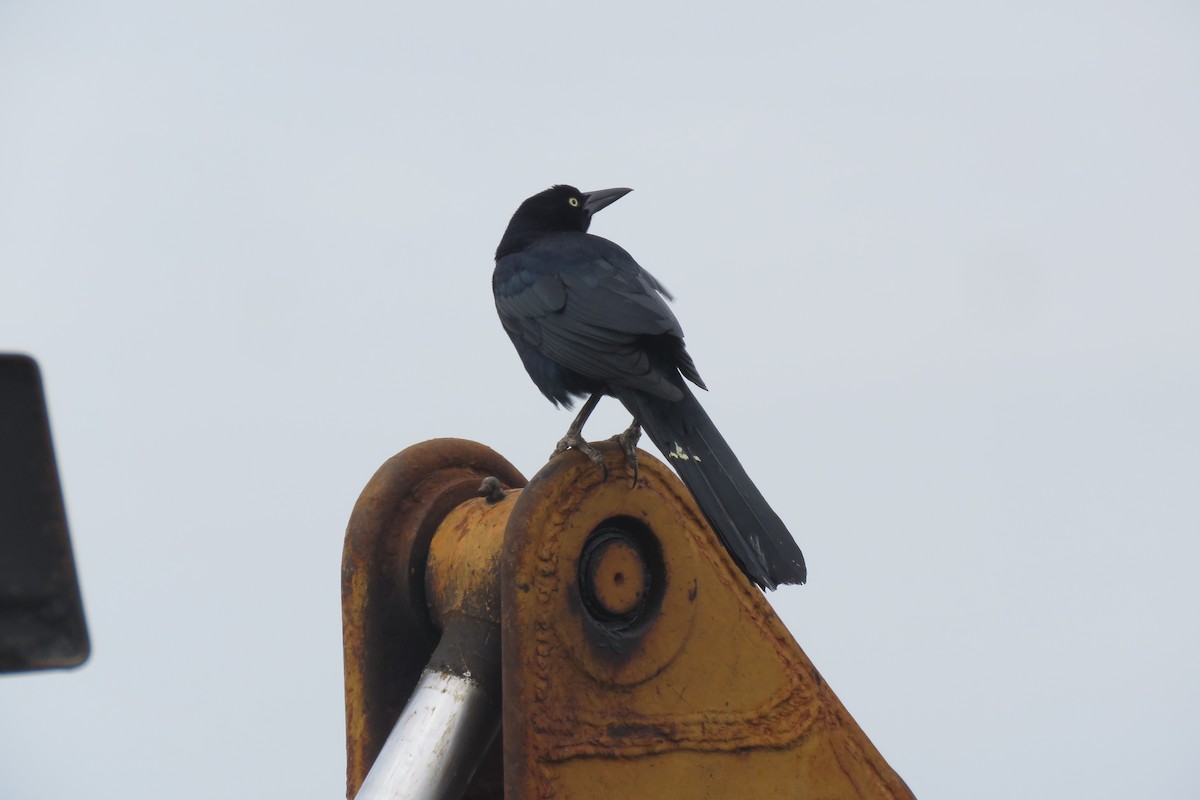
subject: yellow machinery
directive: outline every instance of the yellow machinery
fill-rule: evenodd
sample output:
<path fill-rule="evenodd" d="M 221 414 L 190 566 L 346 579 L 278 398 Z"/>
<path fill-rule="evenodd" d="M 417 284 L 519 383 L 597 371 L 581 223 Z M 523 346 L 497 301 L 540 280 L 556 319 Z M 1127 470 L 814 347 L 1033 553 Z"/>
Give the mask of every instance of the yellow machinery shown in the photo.
<path fill-rule="evenodd" d="M 865 736 L 766 602 L 731 560 L 674 474 L 645 452 L 635 484 L 618 447 L 602 446 L 610 478 L 574 451 L 555 458 L 530 482 L 494 451 L 471 442 L 444 438 L 411 447 L 385 463 L 362 492 L 347 531 L 343 568 L 348 774 L 347 798 L 564 798 L 912 798 L 911 792 Z"/>

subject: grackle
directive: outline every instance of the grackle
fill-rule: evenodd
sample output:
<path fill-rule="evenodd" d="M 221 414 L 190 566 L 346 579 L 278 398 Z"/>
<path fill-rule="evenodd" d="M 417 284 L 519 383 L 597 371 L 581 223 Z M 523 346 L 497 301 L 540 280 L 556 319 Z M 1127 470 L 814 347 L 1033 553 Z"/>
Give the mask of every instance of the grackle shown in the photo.
<path fill-rule="evenodd" d="M 604 394 L 619 399 L 635 419 L 628 430 L 616 437 L 636 473 L 636 443 L 643 429 L 677 471 L 722 542 L 746 575 L 762 588 L 806 582 L 804 557 L 787 529 L 763 497 L 685 382 L 706 388 L 684 344 L 682 328 L 665 301 L 672 298 L 665 288 L 624 250 L 612 242 L 587 233 L 593 215 L 632 190 L 623 188 L 586 192 L 560 184 L 524 200 L 514 214 L 497 248 L 492 287 L 499 316 L 533 382 L 551 402 L 571 408 L 576 398 L 589 397 L 554 452 L 576 448 L 603 468 L 602 456 L 582 438 L 583 424 Z"/>

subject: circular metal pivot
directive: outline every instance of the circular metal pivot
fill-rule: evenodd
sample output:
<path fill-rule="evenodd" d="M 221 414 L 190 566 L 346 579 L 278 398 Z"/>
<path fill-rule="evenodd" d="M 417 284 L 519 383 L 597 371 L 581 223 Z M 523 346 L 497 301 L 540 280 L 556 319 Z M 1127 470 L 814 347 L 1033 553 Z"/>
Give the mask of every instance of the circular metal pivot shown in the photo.
<path fill-rule="evenodd" d="M 593 611 L 615 618 L 635 617 L 647 594 L 649 578 L 645 562 L 634 544 L 620 539 L 607 539 L 591 553 L 585 553 L 585 564 L 589 604 Z"/>
<path fill-rule="evenodd" d="M 637 621 L 650 589 L 650 572 L 637 542 L 624 531 L 608 526 L 594 532 L 585 544 L 580 562 L 581 592 L 588 610 L 597 620 L 630 623 Z"/>
<path fill-rule="evenodd" d="M 516 500 L 506 528 L 504 554 L 507 578 L 502 587 L 506 638 L 534 632 L 534 651 L 506 648 L 505 676 L 529 673 L 537 668 L 528 653 L 560 652 L 599 685 L 634 687 L 652 678 L 670 665 L 685 643 L 694 620 L 698 597 L 697 570 L 700 564 L 693 536 L 679 535 L 681 516 L 689 513 L 674 485 L 661 479 L 671 475 L 661 463 L 644 472 L 635 489 L 626 481 L 599 482 L 595 464 L 575 452 L 554 458 Z M 597 443 L 611 473 L 623 468 L 625 453 L 613 443 Z"/>

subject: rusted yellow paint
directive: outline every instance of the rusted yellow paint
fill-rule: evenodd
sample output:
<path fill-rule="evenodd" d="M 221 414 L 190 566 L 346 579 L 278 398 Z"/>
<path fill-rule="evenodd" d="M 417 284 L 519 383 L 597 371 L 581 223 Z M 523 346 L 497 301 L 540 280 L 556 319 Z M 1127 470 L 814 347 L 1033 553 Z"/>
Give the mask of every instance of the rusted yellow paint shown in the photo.
<path fill-rule="evenodd" d="M 737 569 L 672 471 L 645 453 L 635 487 L 618 447 L 601 444 L 610 478 L 577 452 L 555 457 L 527 487 L 477 498 L 481 479 L 496 475 L 503 487 L 520 487 L 525 481 L 505 460 L 480 444 L 437 439 L 408 449 L 385 464 L 364 490 L 348 528 L 343 566 L 349 797 L 355 793 L 435 644 L 449 613 L 501 622 L 503 645 L 503 732 L 466 792 L 468 800 L 582 798 L 912 798 L 911 794 L 835 696 L 756 588 Z"/>
<path fill-rule="evenodd" d="M 619 448 L 605 445 L 609 480 L 587 459 L 572 452 L 554 459 L 516 499 L 507 527 L 503 581 L 505 796 L 509 798 L 689 797 L 694 798 L 791 797 L 800 798 L 910 798 L 911 794 L 832 692 L 763 597 L 740 572 L 715 537 L 679 480 L 660 463 L 643 453 L 638 484 L 631 488 Z M 591 532 L 615 517 L 649 533 L 661 549 L 662 566 L 652 607 L 641 624 L 615 634 L 591 617 L 580 587 L 579 556 Z"/>
<path fill-rule="evenodd" d="M 520 489 L 511 489 L 504 500 L 492 504 L 479 497 L 464 502 L 449 512 L 439 526 L 430 543 L 425 580 L 427 602 L 431 617 L 439 629 L 445 629 L 445 614 L 460 613 L 499 623 L 501 612 L 499 594 L 500 557 L 508 518 Z"/>

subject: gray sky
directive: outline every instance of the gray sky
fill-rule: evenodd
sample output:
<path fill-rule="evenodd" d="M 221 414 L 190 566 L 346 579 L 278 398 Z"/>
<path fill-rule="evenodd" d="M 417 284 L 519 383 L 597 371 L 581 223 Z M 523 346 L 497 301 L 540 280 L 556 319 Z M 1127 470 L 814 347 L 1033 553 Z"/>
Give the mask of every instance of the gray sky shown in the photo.
<path fill-rule="evenodd" d="M 690 349 L 711 390 L 702 400 L 806 551 L 811 584 L 769 596 L 803 647 L 887 759 L 921 798 L 1197 797 L 1194 745 L 1200 740 L 1200 593 L 1194 575 L 1200 552 L 1200 11 L 1187 2 L 586 4 L 30 3 L 0 3 L 0 349 L 33 353 L 43 366 L 95 653 L 83 671 L 0 679 L 0 796 L 22 800 L 74 797 L 189 798 L 340 797 L 345 773 L 338 576 L 342 533 L 356 496 L 381 461 L 413 442 L 444 434 L 482 440 L 532 476 L 570 420 L 536 393 L 494 316 L 489 283 L 493 249 L 518 202 L 552 183 L 637 189 L 597 218 L 592 231 L 621 243 L 673 290 Z M 629 419 L 610 401 L 588 429 L 597 438 L 619 431 Z"/>

